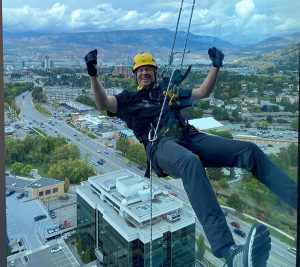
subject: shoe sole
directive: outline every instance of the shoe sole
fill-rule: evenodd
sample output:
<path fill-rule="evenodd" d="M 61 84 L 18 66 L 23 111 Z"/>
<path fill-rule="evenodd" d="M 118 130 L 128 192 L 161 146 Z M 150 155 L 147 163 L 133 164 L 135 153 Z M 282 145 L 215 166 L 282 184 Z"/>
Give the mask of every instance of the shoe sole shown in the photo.
<path fill-rule="evenodd" d="M 264 225 L 259 223 L 255 223 L 251 228 L 245 245 L 249 246 L 248 247 L 247 256 L 248 261 L 246 266 L 249 267 L 265 267 L 267 263 L 268 257 L 269 259 L 269 254 L 271 247 L 271 241 L 270 234 L 268 228 Z"/>

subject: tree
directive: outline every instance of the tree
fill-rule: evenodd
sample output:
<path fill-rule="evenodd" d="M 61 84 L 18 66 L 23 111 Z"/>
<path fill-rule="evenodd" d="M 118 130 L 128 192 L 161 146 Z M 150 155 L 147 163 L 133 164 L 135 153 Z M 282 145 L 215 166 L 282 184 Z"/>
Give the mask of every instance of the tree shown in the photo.
<path fill-rule="evenodd" d="M 144 146 L 139 144 L 139 146 L 137 156 L 137 161 L 136 161 L 138 165 L 142 167 L 146 167 L 147 159 L 146 153 L 144 147 Z"/>
<path fill-rule="evenodd" d="M 30 164 L 25 164 L 22 171 L 23 174 L 28 176 L 30 173 L 32 169 L 32 165 Z"/>
<path fill-rule="evenodd" d="M 120 151 L 125 157 L 127 154 L 130 143 L 128 139 L 129 138 L 123 137 L 121 137 L 117 139 L 116 144 L 116 149 Z"/>
<path fill-rule="evenodd" d="M 226 110 L 222 108 L 215 107 L 214 106 L 213 111 L 212 113 L 214 117 L 218 120 L 227 120 L 229 119 L 229 115 L 227 111 Z"/>
<path fill-rule="evenodd" d="M 236 109 L 232 111 L 231 116 L 235 119 L 239 118 L 239 113 L 237 109 Z"/>
<path fill-rule="evenodd" d="M 273 117 L 270 115 L 269 114 L 266 118 L 266 120 L 268 123 L 272 123 L 273 121 Z"/>
<path fill-rule="evenodd" d="M 244 189 L 253 199 L 258 204 L 260 204 L 262 202 L 263 198 L 263 194 L 265 190 L 264 189 L 263 185 L 255 179 L 249 179 L 244 185 Z"/>
<path fill-rule="evenodd" d="M 96 106 L 94 101 L 88 96 L 83 94 L 84 95 L 80 95 L 76 98 L 75 102 L 76 101 L 85 105 L 89 106 L 94 107 Z"/>
<path fill-rule="evenodd" d="M 299 122 L 298 118 L 295 118 L 291 120 L 291 129 L 295 131 L 298 131 L 298 124 Z"/>
<path fill-rule="evenodd" d="M 130 144 L 129 149 L 128 147 L 128 152 L 127 157 L 128 159 L 134 162 L 137 162 L 138 158 L 139 149 L 139 145 L 137 144 Z"/>
<path fill-rule="evenodd" d="M 239 212 L 243 212 L 244 208 L 244 202 L 243 202 L 238 194 L 235 193 L 231 195 L 227 200 L 227 204 L 231 207 L 235 209 Z"/>
<path fill-rule="evenodd" d="M 67 178 L 65 178 L 64 183 L 64 192 L 67 193 L 69 189 L 70 184 L 70 180 Z"/>
<path fill-rule="evenodd" d="M 295 144 L 290 144 L 288 147 L 287 152 L 288 152 L 287 154 L 289 155 L 290 165 L 293 166 L 297 167 L 298 165 L 298 146 Z"/>
<path fill-rule="evenodd" d="M 182 115 L 187 119 L 199 118 L 203 117 L 203 109 L 199 106 L 201 105 L 194 105 L 196 106 L 189 107 L 182 110 Z"/>
<path fill-rule="evenodd" d="M 91 252 L 89 250 L 85 250 L 84 253 L 83 257 L 83 261 L 86 263 L 89 263 L 91 260 Z"/>
<path fill-rule="evenodd" d="M 251 122 L 247 121 L 245 124 L 245 128 L 251 128 L 252 126 Z"/>
<path fill-rule="evenodd" d="M 212 134 L 226 138 L 232 139 L 233 138 L 231 133 L 228 131 L 223 131 L 209 130 L 208 132 Z"/>
<path fill-rule="evenodd" d="M 205 248 L 204 237 L 201 233 L 196 241 L 197 248 L 196 257 L 199 261 L 203 260 L 205 252 Z"/>
<path fill-rule="evenodd" d="M 207 168 L 207 170 L 206 168 L 209 179 L 218 181 L 223 177 L 222 168 Z"/>
<path fill-rule="evenodd" d="M 71 160 L 62 160 L 50 166 L 48 173 L 49 177 L 51 177 L 62 180 L 68 178 L 71 183 L 79 184 L 81 181 L 85 181 L 90 176 L 95 175 L 95 171 L 92 167 L 88 166 L 86 162 L 79 160 L 80 159 L 73 160 L 69 159 Z"/>
<path fill-rule="evenodd" d="M 50 162 L 53 163 L 54 163 L 60 160 L 75 159 L 79 158 L 80 156 L 80 152 L 77 146 L 68 144 L 64 144 L 64 145 L 57 147 L 54 150 L 51 154 L 50 157 Z"/>
<path fill-rule="evenodd" d="M 281 152 L 277 154 L 277 162 L 280 168 L 282 168 L 284 170 L 288 170 L 289 166 L 291 165 L 289 152 L 288 151 L 287 149 L 283 149 L 282 151 L 281 149 Z"/>
<path fill-rule="evenodd" d="M 83 250 L 83 248 L 81 240 L 78 238 L 77 238 L 76 242 L 76 246 L 78 254 L 80 255 L 83 253 L 81 253 Z"/>
<path fill-rule="evenodd" d="M 26 155 L 25 152 L 25 147 L 23 143 L 20 139 L 12 138 L 6 138 L 5 141 L 5 154 L 6 158 L 5 159 L 5 163 L 9 165 L 15 162 L 24 162 L 25 160 Z"/>
<path fill-rule="evenodd" d="M 12 164 L 11 168 L 11 172 L 15 174 L 21 174 L 23 169 L 23 164 L 19 162 L 16 162 Z"/>
<path fill-rule="evenodd" d="M 223 189 L 225 189 L 229 188 L 229 185 L 226 178 L 221 178 L 219 182 L 219 187 Z"/>

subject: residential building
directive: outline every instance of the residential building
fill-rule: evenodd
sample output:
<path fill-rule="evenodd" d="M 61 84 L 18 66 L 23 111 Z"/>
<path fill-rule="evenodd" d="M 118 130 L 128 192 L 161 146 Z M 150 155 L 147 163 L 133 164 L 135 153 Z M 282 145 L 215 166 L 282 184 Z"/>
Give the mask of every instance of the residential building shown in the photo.
<path fill-rule="evenodd" d="M 115 66 L 115 67 L 112 73 L 113 76 L 124 76 L 126 78 L 131 78 L 133 77 L 132 68 L 128 66 L 124 66 L 125 65 L 121 66 Z"/>
<path fill-rule="evenodd" d="M 137 267 L 143 267 L 150 266 L 150 250 L 152 257 L 152 266 L 195 267 L 195 217 L 191 208 L 185 205 L 176 197 L 170 194 L 166 189 L 155 186 L 150 191 L 149 180 L 140 177 L 128 170 L 122 170 L 91 177 L 77 188 L 77 238 L 84 251 L 89 251 L 100 266 Z M 152 210 L 152 232 L 150 226 L 151 210 Z M 151 209 L 150 194 L 152 198 L 152 209 Z"/>

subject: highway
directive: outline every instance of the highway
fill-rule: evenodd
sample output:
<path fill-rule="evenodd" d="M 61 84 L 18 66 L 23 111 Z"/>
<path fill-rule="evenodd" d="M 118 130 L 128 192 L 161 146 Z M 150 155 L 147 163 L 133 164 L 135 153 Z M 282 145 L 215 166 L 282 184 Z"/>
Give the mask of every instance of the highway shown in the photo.
<path fill-rule="evenodd" d="M 46 116 L 37 111 L 34 107 L 30 93 L 26 92 L 24 94 L 24 99 L 21 95 L 16 98 L 17 105 L 21 108 L 20 116 L 21 120 L 19 124 L 39 128 L 49 135 L 56 136 L 62 136 L 69 139 L 69 143 L 76 145 L 81 151 L 82 158 L 88 157 L 88 161 L 96 170 L 98 174 L 124 169 L 128 169 L 142 177 L 144 176 L 144 170 L 138 169 L 136 165 L 132 163 L 132 167 L 128 167 L 125 163 L 123 157 L 117 153 L 114 149 L 105 147 L 104 142 L 100 142 L 99 139 L 92 139 L 83 134 L 66 124 L 65 121 Z M 267 266 L 270 267 L 291 267 L 295 266 L 296 256 L 287 250 L 289 246 L 273 237 L 272 238 L 272 248 L 270 257 Z M 171 187 L 170 191 L 176 192 L 178 198 L 180 198 L 185 204 L 190 206 L 187 196 L 184 190 L 180 179 L 171 181 L 159 178 L 155 175 L 153 175 L 153 180 L 155 184 L 162 186 L 170 185 Z M 234 214 L 228 213 L 227 219 L 229 224 L 232 221 L 236 221 L 240 223 L 242 230 L 247 233 L 250 229 L 251 225 L 239 220 Z M 221 266 L 225 263 L 216 258 L 211 253 L 206 253 L 206 257 L 216 266 Z M 243 244 L 245 239 L 233 233 L 235 240 L 237 244 Z M 100 158 L 104 158 L 106 162 L 102 165 L 93 166 L 93 162 Z M 196 230 L 197 234 L 203 233 L 203 229 L 196 218 Z M 108 154 L 104 154 L 104 150 L 108 150 Z M 230 229 L 233 230 L 233 226 L 229 225 Z M 206 239 L 206 245 L 210 245 Z M 43 121 L 44 127 L 40 126 Z M 99 149 L 101 153 L 97 152 Z"/>

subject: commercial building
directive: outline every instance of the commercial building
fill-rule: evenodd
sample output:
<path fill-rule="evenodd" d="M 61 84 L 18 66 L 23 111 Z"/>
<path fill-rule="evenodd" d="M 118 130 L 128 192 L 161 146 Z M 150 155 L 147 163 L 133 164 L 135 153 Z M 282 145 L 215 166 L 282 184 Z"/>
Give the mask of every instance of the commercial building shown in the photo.
<path fill-rule="evenodd" d="M 64 182 L 58 180 L 46 178 L 32 179 L 23 177 L 8 175 L 5 178 L 6 186 L 6 190 L 17 191 L 15 192 L 24 193 L 28 199 L 34 199 L 47 200 L 56 199 L 64 195 Z"/>
<path fill-rule="evenodd" d="M 142 178 L 128 170 L 122 170 L 97 176 L 91 177 L 77 188 L 77 233 L 79 241 L 84 251 L 89 251 L 100 266 L 137 267 L 150 266 L 150 250 L 152 257 L 152 266 L 195 267 L 195 216 L 190 207 L 184 205 L 178 198 L 173 196 L 167 190 L 156 185 L 152 187 L 152 194 L 149 185 L 149 181 Z M 152 219 L 151 218 L 151 208 L 150 195 L 152 195 Z M 152 232 L 150 225 L 150 220 L 152 220 Z"/>

